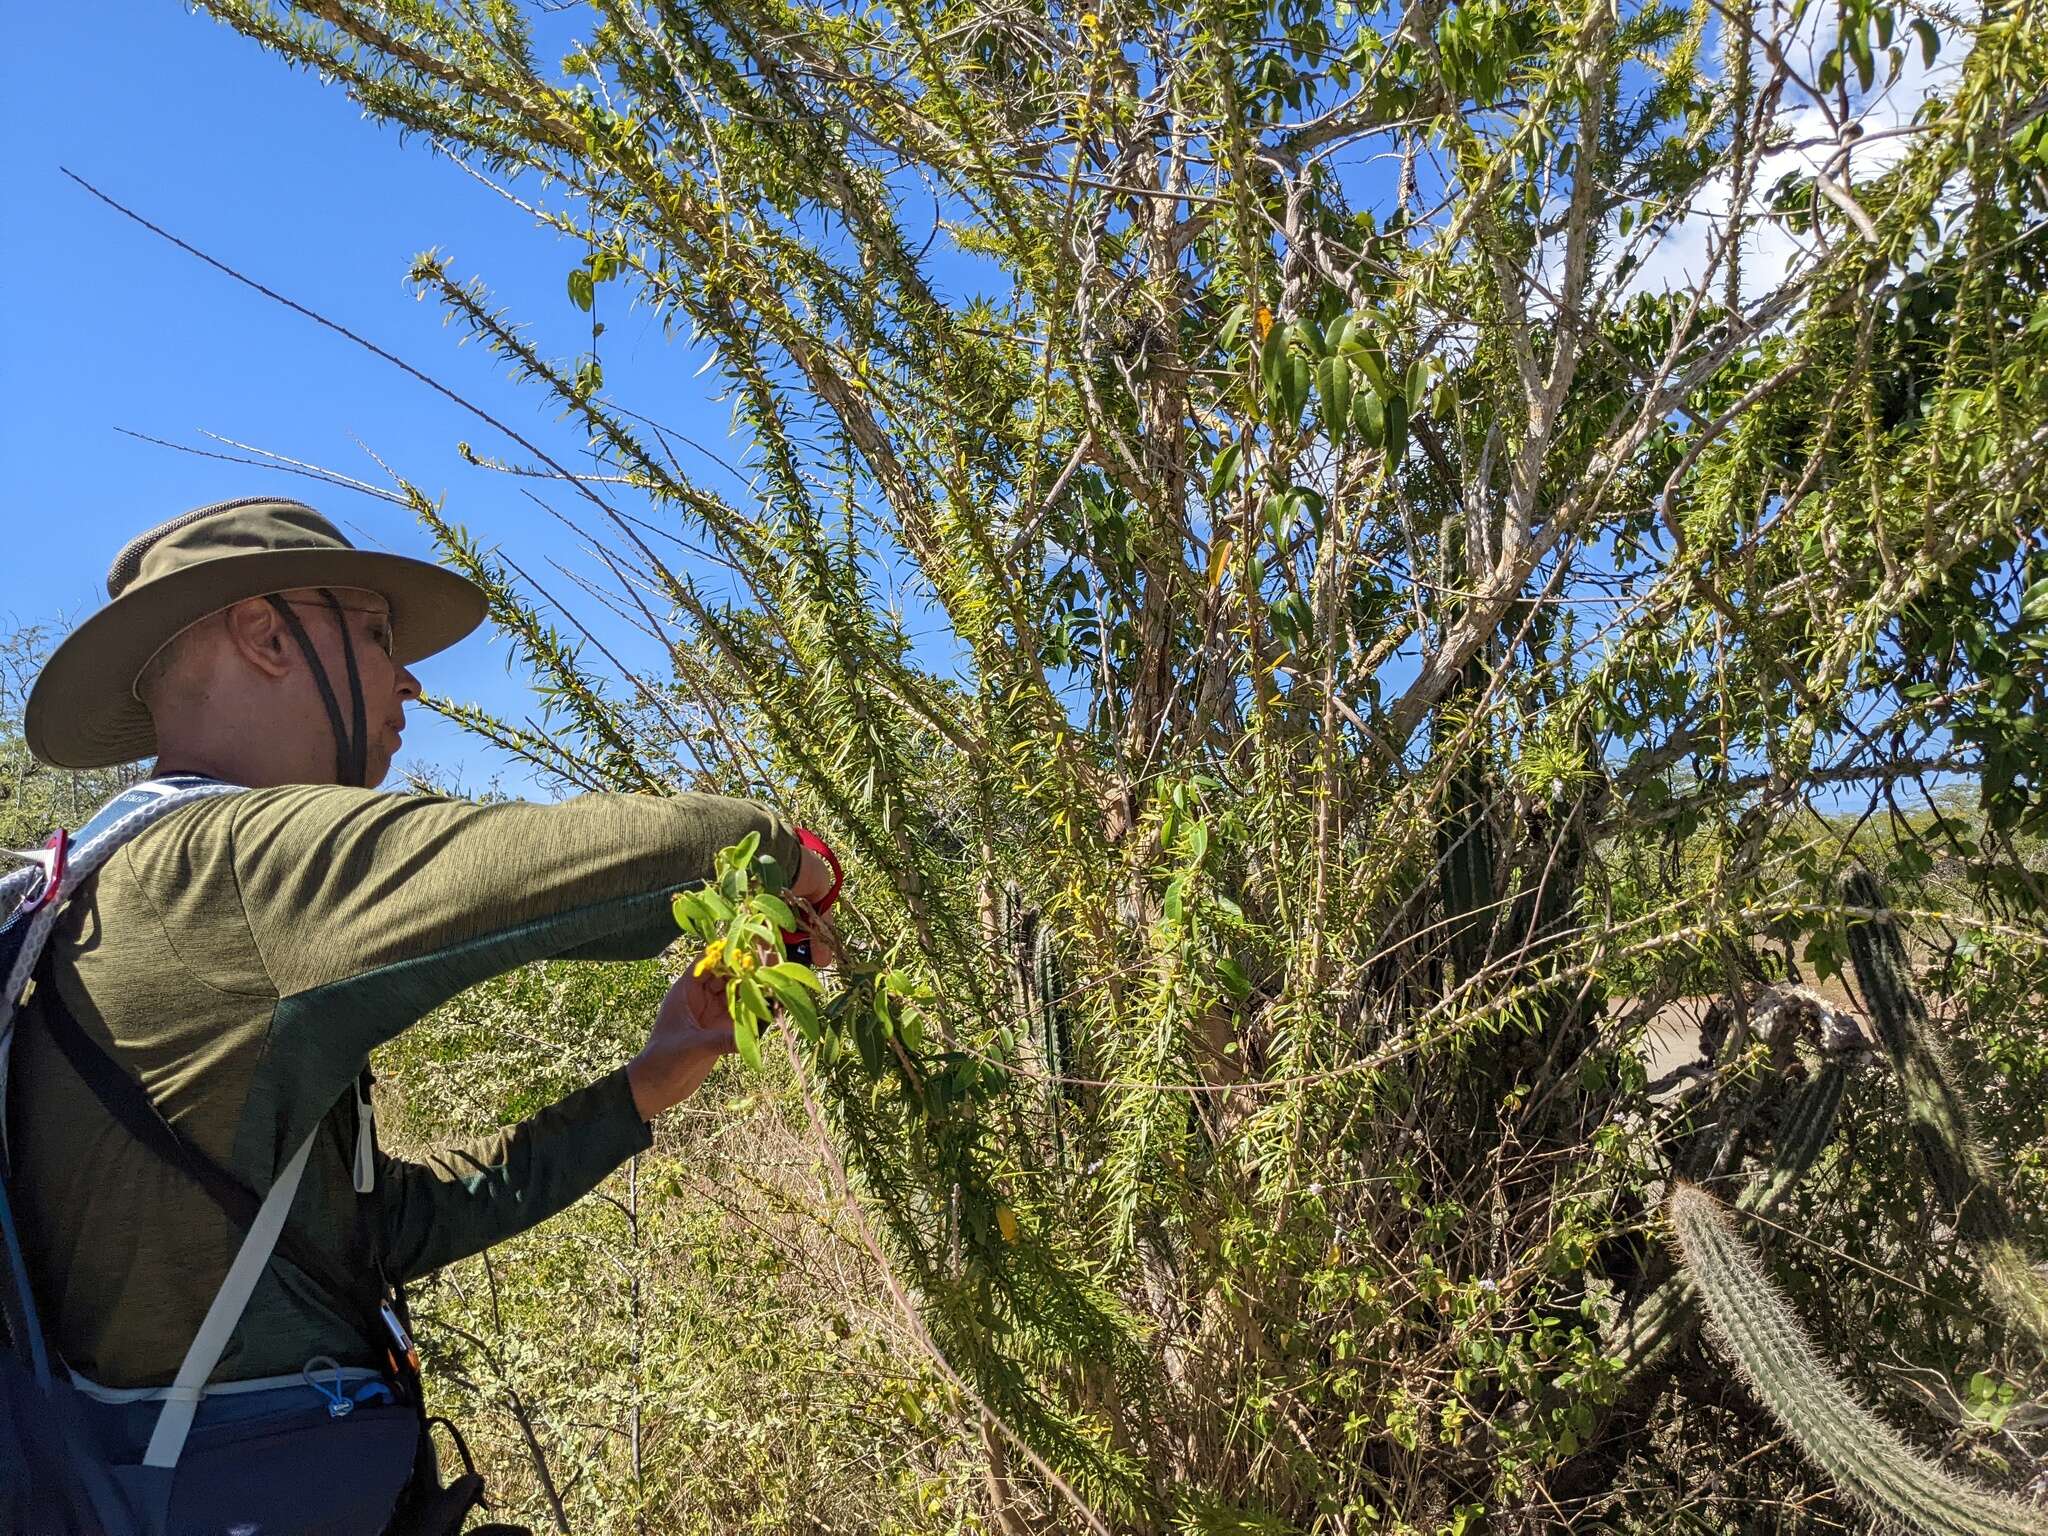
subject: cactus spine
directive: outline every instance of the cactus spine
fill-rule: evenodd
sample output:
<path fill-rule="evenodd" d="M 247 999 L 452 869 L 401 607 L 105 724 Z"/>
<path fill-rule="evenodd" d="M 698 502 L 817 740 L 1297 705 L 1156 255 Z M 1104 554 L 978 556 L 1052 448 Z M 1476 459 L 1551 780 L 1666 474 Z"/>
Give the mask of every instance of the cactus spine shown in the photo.
<path fill-rule="evenodd" d="M 2006 1315 L 2042 1353 L 2048 1354 L 2048 1284 L 2029 1264 L 2008 1211 L 1976 1142 L 1950 1069 L 1930 1031 L 1925 1010 L 1909 983 L 1904 948 L 1877 883 L 1866 871 L 1857 870 L 1847 880 L 1844 893 L 1850 904 L 1875 910 L 1881 915 L 1850 923 L 1848 933 L 1852 963 L 1878 1033 L 1904 1088 L 1915 1141 L 1955 1231 L 1977 1252 L 1986 1270 L 1987 1290 Z"/>
<path fill-rule="evenodd" d="M 1716 1332 L 1750 1385 L 1808 1457 L 1851 1497 L 1882 1521 L 1933 1536 L 2039 1536 L 2048 1533 L 2048 1513 L 1961 1482 L 1911 1446 L 1861 1404 L 1823 1364 L 1785 1301 L 1736 1235 L 1716 1201 L 1695 1186 L 1680 1185 L 1671 1196 L 1671 1215 L 1684 1256 Z"/>

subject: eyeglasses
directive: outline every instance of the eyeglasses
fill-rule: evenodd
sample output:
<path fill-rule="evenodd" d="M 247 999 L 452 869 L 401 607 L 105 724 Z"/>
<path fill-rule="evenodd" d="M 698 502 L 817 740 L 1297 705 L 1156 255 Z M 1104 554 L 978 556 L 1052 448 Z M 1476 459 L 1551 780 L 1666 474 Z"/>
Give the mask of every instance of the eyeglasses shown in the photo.
<path fill-rule="evenodd" d="M 389 659 L 395 659 L 395 633 L 389 612 L 349 605 L 334 605 L 323 601 L 300 599 L 284 599 L 289 605 L 306 607 L 330 613 L 335 612 L 338 606 L 342 612 L 364 614 L 377 621 L 370 629 L 369 638 Z"/>

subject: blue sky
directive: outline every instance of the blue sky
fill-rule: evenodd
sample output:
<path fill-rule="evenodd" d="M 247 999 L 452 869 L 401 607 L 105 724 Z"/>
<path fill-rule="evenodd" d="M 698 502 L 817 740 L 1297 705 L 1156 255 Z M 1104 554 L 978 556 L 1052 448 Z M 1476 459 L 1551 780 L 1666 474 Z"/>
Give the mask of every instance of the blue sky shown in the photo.
<path fill-rule="evenodd" d="M 465 465 L 456 443 L 512 452 L 469 414 L 368 354 L 213 271 L 96 202 L 59 172 L 64 165 L 191 243 L 396 352 L 575 464 L 583 440 L 475 347 L 460 347 L 435 306 L 417 302 L 404 277 L 416 253 L 439 247 L 460 279 L 480 275 L 551 354 L 572 354 L 587 344 L 589 320 L 569 305 L 564 280 L 584 248 L 547 232 L 423 145 L 363 119 L 349 99 L 172 0 L 75 0 L 63 5 L 13 8 L 0 38 L 0 125 L 11 152 L 10 205 L 0 228 L 0 449 L 11 474 L 0 498 L 0 622 L 64 627 L 102 603 L 105 565 L 132 534 L 198 504 L 257 491 L 302 495 L 335 516 L 357 542 L 428 557 L 426 537 L 403 509 L 283 474 L 188 456 L 121 435 L 121 428 L 214 450 L 208 431 L 381 482 L 365 446 L 429 492 L 486 544 L 498 544 L 558 593 L 571 591 L 550 560 L 589 569 L 571 538 L 509 480 Z M 622 284 L 599 287 L 607 384 L 706 448 L 737 459 L 715 375 L 696 375 L 703 353 L 667 339 L 645 312 L 619 313 Z M 485 630 L 421 669 L 428 687 L 518 718 L 532 707 L 525 677 L 507 672 L 505 643 Z M 403 761 L 438 766 L 466 787 L 539 793 L 530 777 L 481 744 L 419 710 Z M 1679 279 L 1704 235 L 1686 225 L 1645 266 L 1638 283 Z M 660 669 L 650 642 L 605 629 L 624 658 Z M 939 250 L 943 278 L 962 290 L 978 280 L 970 262 Z M 744 490 L 702 458 L 686 466 L 729 495 Z M 1902 85 L 1905 111 L 1928 88 L 1918 75 Z M 589 18 L 580 8 L 554 22 L 564 36 Z"/>
<path fill-rule="evenodd" d="M 252 493 L 296 494 L 335 516 L 354 541 L 430 558 L 426 536 L 403 509 L 275 472 L 196 458 L 121 436 L 120 428 L 223 452 L 208 431 L 383 483 L 363 445 L 445 502 L 451 516 L 543 578 L 547 558 L 576 561 L 573 541 L 508 481 L 465 466 L 455 444 L 505 450 L 474 418 L 350 344 L 220 275 L 104 207 L 61 175 L 62 165 L 207 252 L 385 346 L 575 462 L 582 438 L 452 331 L 403 281 L 415 254 L 439 246 L 461 277 L 481 275 L 522 318 L 533 317 L 547 349 L 573 353 L 589 321 L 569 307 L 564 282 L 582 247 L 555 238 L 427 149 L 363 119 L 349 99 L 170 0 L 77 0 L 62 6 L 11 7 L 0 52 L 0 108 L 13 171 L 0 245 L 0 452 L 10 472 L 0 507 L 0 621 L 68 626 L 101 604 L 109 560 L 131 535 L 197 504 Z M 665 423 L 723 449 L 729 420 L 711 377 L 691 378 L 701 357 L 667 344 L 647 316 L 611 314 L 603 346 L 608 375 L 654 376 Z M 505 643 L 484 631 L 422 668 L 427 687 L 517 715 L 529 708 L 524 677 L 507 674 Z M 479 789 L 502 767 L 493 751 L 419 711 L 403 761 L 437 763 Z M 532 782 L 514 767 L 502 787 L 532 793 Z"/>

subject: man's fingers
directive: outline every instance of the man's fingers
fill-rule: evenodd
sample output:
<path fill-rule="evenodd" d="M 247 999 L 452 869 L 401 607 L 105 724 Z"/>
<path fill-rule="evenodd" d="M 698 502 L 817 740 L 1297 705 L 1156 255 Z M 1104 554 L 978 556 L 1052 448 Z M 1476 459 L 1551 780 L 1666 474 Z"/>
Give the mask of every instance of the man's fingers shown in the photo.
<path fill-rule="evenodd" d="M 724 1030 L 729 1036 L 732 1024 L 725 985 L 721 979 L 708 981 L 692 977 L 694 991 L 691 1000 L 691 1018 L 699 1029 L 709 1032 Z"/>
<path fill-rule="evenodd" d="M 701 978 L 691 974 L 686 974 L 673 983 L 657 1017 L 659 1026 L 667 1029 L 693 1032 L 729 1029 L 732 1021 L 726 1000 L 724 981 L 717 978 Z"/>
<path fill-rule="evenodd" d="M 696 1028 L 703 1030 L 726 1030 L 730 1033 L 733 1026 L 733 1011 L 725 1005 L 725 982 L 713 987 L 705 987 L 705 997 L 696 1008 Z"/>

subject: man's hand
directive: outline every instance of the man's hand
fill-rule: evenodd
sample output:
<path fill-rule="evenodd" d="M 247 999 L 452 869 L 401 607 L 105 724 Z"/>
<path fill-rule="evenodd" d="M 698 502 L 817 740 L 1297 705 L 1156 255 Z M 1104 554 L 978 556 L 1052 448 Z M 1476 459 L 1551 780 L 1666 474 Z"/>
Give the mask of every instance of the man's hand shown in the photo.
<path fill-rule="evenodd" d="M 806 902 L 815 902 L 823 899 L 831 890 L 833 883 L 832 871 L 823 858 L 808 848 L 801 848 L 798 869 L 788 893 Z"/>
<path fill-rule="evenodd" d="M 648 1121 L 694 1094 L 721 1057 L 735 1050 L 732 1022 L 726 1004 L 723 980 L 686 974 L 667 993 L 645 1048 L 628 1064 L 627 1073 L 636 1111 Z"/>
<path fill-rule="evenodd" d="M 834 964 L 838 956 L 836 940 L 828 920 L 817 913 L 813 904 L 827 896 L 835 884 L 832 870 L 823 858 L 807 847 L 800 850 L 799 868 L 785 895 L 801 920 L 803 929 L 811 941 L 811 963 L 814 968 L 826 968 Z"/>

